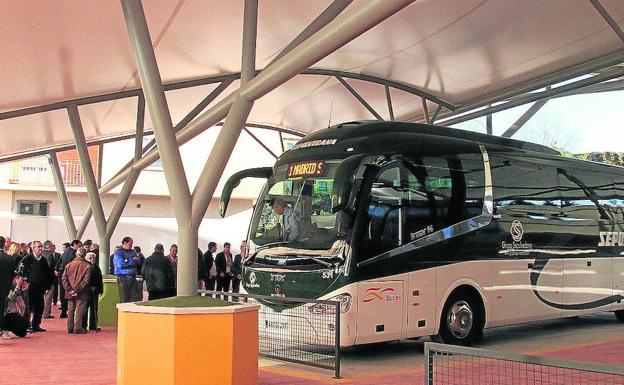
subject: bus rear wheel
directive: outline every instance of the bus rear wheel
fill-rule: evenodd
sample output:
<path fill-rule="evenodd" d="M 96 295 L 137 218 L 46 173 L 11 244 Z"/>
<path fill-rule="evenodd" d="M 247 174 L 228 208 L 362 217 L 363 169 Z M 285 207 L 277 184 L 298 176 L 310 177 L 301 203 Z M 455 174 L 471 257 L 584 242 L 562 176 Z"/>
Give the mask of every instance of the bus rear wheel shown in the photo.
<path fill-rule="evenodd" d="M 617 310 L 619 311 L 614 311 L 614 313 L 618 321 L 624 323 L 624 310 Z"/>
<path fill-rule="evenodd" d="M 468 346 L 480 339 L 482 335 L 483 327 L 482 316 L 475 299 L 470 296 L 460 293 L 456 293 L 449 297 L 443 309 L 439 333 L 439 339 L 448 344 Z"/>

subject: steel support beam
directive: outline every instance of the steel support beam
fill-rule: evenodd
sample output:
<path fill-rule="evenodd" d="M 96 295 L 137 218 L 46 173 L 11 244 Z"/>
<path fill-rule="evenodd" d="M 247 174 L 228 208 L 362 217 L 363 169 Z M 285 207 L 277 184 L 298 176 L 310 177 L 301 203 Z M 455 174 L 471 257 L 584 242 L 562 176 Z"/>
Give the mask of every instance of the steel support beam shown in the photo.
<path fill-rule="evenodd" d="M 93 213 L 95 220 L 100 243 L 100 248 L 99 265 L 102 272 L 108 271 L 108 261 L 110 244 L 110 240 L 106 238 L 106 220 L 100 198 L 94 173 L 92 167 L 78 109 L 76 106 L 70 106 L 67 111 L 81 164 L 89 198 L 90 206 L 94 209 Z"/>
<path fill-rule="evenodd" d="M 540 110 L 550 99 L 543 99 L 536 102 L 524 113 L 500 136 L 507 138 L 510 138 Z"/>
<path fill-rule="evenodd" d="M 56 187 L 64 218 L 68 233 L 68 237 L 72 240 L 76 238 L 76 228 L 67 193 L 63 180 L 56 152 L 51 152 L 48 157 Z"/>
<path fill-rule="evenodd" d="M 280 144 L 282 152 L 282 153 L 285 152 L 285 149 L 283 136 L 282 132 L 278 132 L 279 136 Z"/>
<path fill-rule="evenodd" d="M 163 167 L 175 214 L 179 226 L 178 235 L 178 242 L 180 250 L 180 256 L 178 264 L 178 295 L 194 295 L 197 288 L 196 274 L 197 264 L 190 261 L 196 261 L 197 251 L 197 231 L 193 235 L 191 219 L 191 197 L 186 176 L 181 158 L 166 99 L 143 8 L 140 0 L 121 0 L 122 7 L 143 90 L 152 120 L 156 142 L 162 157 Z M 131 172 L 135 172 L 141 169 L 133 167 Z"/>
<path fill-rule="evenodd" d="M 443 107 L 442 105 L 438 105 L 438 106 L 432 116 L 430 120 L 430 124 L 435 124 L 437 118 Z"/>
<path fill-rule="evenodd" d="M 421 98 L 423 110 L 423 114 L 425 121 L 426 124 L 432 124 L 430 123 L 431 121 L 429 115 L 427 103 L 427 101 L 424 97 L 422 98 Z"/>
<path fill-rule="evenodd" d="M 137 161 L 142 156 L 143 152 L 143 135 L 144 131 L 145 111 L 145 99 L 142 94 L 138 99 L 137 110 L 136 127 L 135 146 L 135 150 L 134 161 Z"/>
<path fill-rule="evenodd" d="M 365 108 L 378 120 L 384 120 L 357 91 L 342 78 L 343 77 L 336 76 L 336 78 Z"/>
<path fill-rule="evenodd" d="M 240 93 L 236 93 L 233 102 L 214 146 L 206 162 L 193 193 L 192 212 L 193 223 L 199 226 L 213 196 L 214 192 L 247 119 L 253 105 L 253 101 L 241 97 Z M 241 88 L 246 87 L 253 78 L 255 74 L 256 50 L 257 19 L 258 7 L 257 0 L 245 0 L 243 28 L 241 81 Z"/>
<path fill-rule="evenodd" d="M 448 126 L 498 112 L 525 104 L 537 101 L 543 99 L 550 98 L 585 87 L 623 76 L 624 76 L 624 68 L 614 67 L 610 69 L 590 78 L 583 79 L 573 83 L 568 83 L 546 91 L 530 93 L 517 98 L 505 103 L 499 104 L 490 108 L 483 109 L 454 118 L 447 119 L 439 124 Z"/>
<path fill-rule="evenodd" d="M 103 160 L 103 144 L 99 142 L 98 147 L 98 159 L 97 176 L 96 174 L 97 180 L 97 185 L 99 189 L 102 185 L 102 180 Z"/>
<path fill-rule="evenodd" d="M 240 91 L 241 96 L 247 100 L 254 100 L 263 96 L 332 52 L 413 2 L 415 0 L 399 0 L 391 2 L 379 0 L 365 3 L 357 7 L 350 7 L 325 28 L 312 36 L 285 56 L 264 70 Z M 237 92 L 234 92 L 194 120 L 176 135 L 178 144 L 182 145 L 223 119 L 228 113 Z M 158 150 L 152 150 L 132 167 L 143 169 L 160 157 Z M 121 183 L 129 171 L 120 174 L 106 183 L 103 188 L 113 188 Z"/>
<path fill-rule="evenodd" d="M 489 104 L 494 104 L 550 86 L 571 80 L 575 78 L 607 68 L 621 64 L 624 60 L 624 48 L 599 58 L 594 59 L 575 65 L 566 68 L 505 89 L 494 92 L 479 98 L 464 102 L 455 108 L 449 109 L 449 112 L 441 115 L 439 119 L 446 119 L 487 106 Z"/>
<path fill-rule="evenodd" d="M 353 0 L 336 0 L 331 4 L 296 37 L 271 61 L 269 65 L 274 63 L 304 41 L 336 18 Z"/>
<path fill-rule="evenodd" d="M 174 126 L 174 130 L 176 133 L 187 125 L 196 117 L 234 81 L 234 79 L 227 79 L 220 84 L 182 119 Z M 155 139 L 152 139 L 142 150 L 142 155 L 152 148 L 156 143 Z M 126 165 L 130 166 L 132 162 Z"/>
<path fill-rule="evenodd" d="M 271 155 L 276 159 L 279 157 L 267 146 L 255 135 L 248 129 L 245 127 L 242 129 L 248 134 L 261 146 Z"/>
<path fill-rule="evenodd" d="M 493 135 L 493 121 L 492 114 L 488 114 L 487 116 L 486 114 L 486 133 L 490 135 Z M 489 105 L 488 108 L 491 108 L 491 105 Z"/>
<path fill-rule="evenodd" d="M 385 90 L 386 98 L 389 116 L 391 121 L 394 121 L 395 119 L 392 102 L 390 90 L 390 87 L 387 85 L 384 86 Z"/>
<path fill-rule="evenodd" d="M 93 213 L 91 206 L 89 206 L 84 214 L 79 227 L 76 234 L 76 239 L 81 239 L 83 236 L 89 223 Z M 104 273 L 104 270 L 101 271 Z"/>
<path fill-rule="evenodd" d="M 589 0 L 590 2 L 605 20 L 620 39 L 624 42 L 624 33 L 618 24 L 611 16 L 607 10 L 603 6 L 599 0 Z"/>

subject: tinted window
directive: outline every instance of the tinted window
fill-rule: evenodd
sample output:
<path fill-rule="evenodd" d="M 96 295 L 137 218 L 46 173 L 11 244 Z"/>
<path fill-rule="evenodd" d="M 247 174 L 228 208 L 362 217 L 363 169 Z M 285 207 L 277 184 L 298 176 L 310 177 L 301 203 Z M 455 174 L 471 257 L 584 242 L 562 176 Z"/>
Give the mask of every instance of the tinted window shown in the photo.
<path fill-rule="evenodd" d="M 527 215 L 540 217 L 560 214 L 560 202 L 556 169 L 552 167 L 535 164 L 516 160 L 516 159 L 497 156 L 492 156 L 491 161 L 491 167 L 495 207 L 499 210 L 506 211 L 512 215 Z"/>
<path fill-rule="evenodd" d="M 401 186 L 401 173 L 399 165 L 383 170 L 376 176 L 372 187 L 362 243 L 364 253 L 373 256 L 399 246 L 399 229 L 400 211 L 401 203 L 404 192 Z"/>
<path fill-rule="evenodd" d="M 584 170 L 570 169 L 558 169 L 562 211 L 564 217 L 579 219 L 589 219 L 593 220 L 602 219 L 610 219 L 611 217 L 606 208 L 602 203 L 608 201 L 612 190 L 612 185 L 608 174 L 604 174 Z"/>

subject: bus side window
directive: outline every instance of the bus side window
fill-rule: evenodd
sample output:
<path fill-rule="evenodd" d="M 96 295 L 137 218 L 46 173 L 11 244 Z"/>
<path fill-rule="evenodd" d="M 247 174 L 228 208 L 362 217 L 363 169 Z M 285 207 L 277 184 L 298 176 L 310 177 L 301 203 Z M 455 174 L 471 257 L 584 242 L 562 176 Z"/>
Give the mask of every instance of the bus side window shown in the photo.
<path fill-rule="evenodd" d="M 400 168 L 396 166 L 381 171 L 374 180 L 372 188 L 368 210 L 368 217 L 362 241 L 362 251 L 368 255 L 373 256 L 394 248 L 399 245 L 399 225 L 402 193 Z"/>
<path fill-rule="evenodd" d="M 603 174 L 590 171 L 573 169 L 558 169 L 560 190 L 562 202 L 562 215 L 569 218 L 594 220 L 603 219 L 607 220 L 611 219 L 612 215 L 603 203 L 610 194 L 612 187 L 611 178 Z"/>
<path fill-rule="evenodd" d="M 612 205 L 613 209 L 618 214 L 614 217 L 616 221 L 624 221 L 624 177 L 617 175 L 613 175 L 614 183 L 614 196 L 612 200 Z"/>
<path fill-rule="evenodd" d="M 460 156 L 461 166 L 463 173 L 464 183 L 466 187 L 465 202 L 465 212 L 466 216 L 464 219 L 472 218 L 482 214 L 484 201 L 484 187 L 485 183 L 483 159 L 481 154 L 465 154 Z"/>
<path fill-rule="evenodd" d="M 497 155 L 492 155 L 490 160 L 493 184 L 494 198 L 497 213 L 505 212 L 514 217 L 531 216 L 535 218 L 547 218 L 560 215 L 560 202 L 559 189 L 556 171 L 553 167 L 539 165 Z"/>

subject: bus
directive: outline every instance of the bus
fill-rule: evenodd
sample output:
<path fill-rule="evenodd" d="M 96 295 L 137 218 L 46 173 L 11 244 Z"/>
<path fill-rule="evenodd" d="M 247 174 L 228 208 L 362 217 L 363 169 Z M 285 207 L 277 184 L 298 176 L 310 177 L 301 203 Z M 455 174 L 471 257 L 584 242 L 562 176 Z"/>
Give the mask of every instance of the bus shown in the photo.
<path fill-rule="evenodd" d="M 601 312 L 614 312 L 619 321 L 624 321 L 624 168 L 563 157 L 554 149 L 532 143 L 430 125 L 393 122 L 351 122 L 330 127 L 305 137 L 281 155 L 273 167 L 244 170 L 230 177 L 221 197 L 220 214 L 225 215 L 230 194 L 242 178 L 255 177 L 267 180 L 255 204 L 247 238 L 247 254 L 244 259 L 243 287 L 252 294 L 340 301 L 340 343 L 341 347 L 430 336 L 446 343 L 468 345 L 480 339 L 485 328 Z M 310 314 L 336 311 L 334 307 L 309 306 Z"/>

